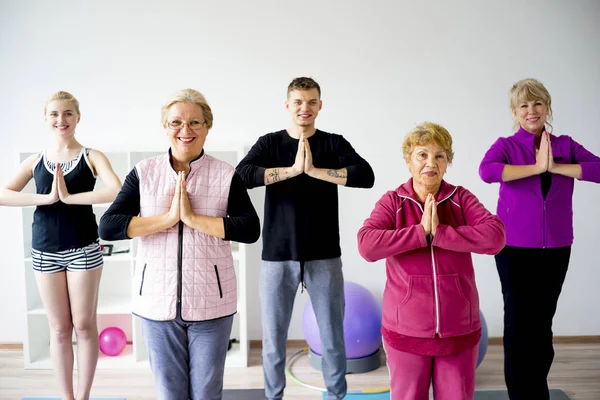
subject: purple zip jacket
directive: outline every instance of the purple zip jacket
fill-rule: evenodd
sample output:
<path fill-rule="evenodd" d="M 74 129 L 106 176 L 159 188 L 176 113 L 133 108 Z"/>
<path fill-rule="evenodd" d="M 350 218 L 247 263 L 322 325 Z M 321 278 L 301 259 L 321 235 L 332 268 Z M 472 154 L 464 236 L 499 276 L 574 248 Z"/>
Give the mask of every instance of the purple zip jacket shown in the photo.
<path fill-rule="evenodd" d="M 572 199 L 574 187 L 574 178 L 553 173 L 550 188 L 545 200 L 542 193 L 540 175 L 534 176 L 508 182 L 502 182 L 502 172 L 505 165 L 531 165 L 536 163 L 534 140 L 536 136 L 521 128 L 515 134 L 507 138 L 499 138 L 486 153 L 480 165 L 479 172 L 481 179 L 488 183 L 500 182 L 499 197 L 497 207 L 497 215 L 504 223 L 506 230 L 506 245 L 527 248 L 553 248 L 569 246 L 573 243 L 573 216 Z M 600 159 L 567 135 L 558 136 L 550 135 L 553 156 L 555 164 L 581 164 L 582 175 L 580 180 L 600 183 Z"/>

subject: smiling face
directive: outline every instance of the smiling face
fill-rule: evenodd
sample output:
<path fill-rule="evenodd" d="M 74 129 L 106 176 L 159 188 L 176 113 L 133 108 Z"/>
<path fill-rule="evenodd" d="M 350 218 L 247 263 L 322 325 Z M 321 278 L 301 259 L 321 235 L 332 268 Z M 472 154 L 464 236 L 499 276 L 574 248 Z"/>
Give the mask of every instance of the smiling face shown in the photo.
<path fill-rule="evenodd" d="M 531 78 L 527 78 L 514 83 L 510 91 L 510 106 L 515 122 L 523 129 L 533 134 L 538 135 L 544 131 L 546 123 L 551 127 L 550 123 L 552 119 L 552 102 L 550 94 L 546 88 L 540 81 Z"/>
<path fill-rule="evenodd" d="M 194 103 L 180 102 L 172 105 L 167 112 L 165 125 L 166 133 L 170 140 L 172 154 L 174 158 L 180 161 L 186 162 L 195 158 L 201 154 L 208 132 L 208 128 L 204 118 L 203 109 Z"/>
<path fill-rule="evenodd" d="M 68 100 L 51 100 L 46 106 L 45 119 L 51 131 L 58 135 L 65 137 L 73 136 L 75 133 L 75 129 L 80 119 L 80 117 L 76 110 L 76 108 L 72 101 Z"/>
<path fill-rule="evenodd" d="M 300 127 L 307 128 L 314 127 L 315 121 L 322 106 L 322 102 L 320 98 L 318 89 L 313 88 L 306 90 L 293 90 L 289 92 L 286 102 L 286 108 L 290 113 L 293 124 Z"/>
<path fill-rule="evenodd" d="M 516 121 L 522 128 L 531 133 L 538 135 L 544 130 L 548 117 L 549 112 L 548 110 L 548 106 L 540 100 L 530 100 L 521 102 L 513 106 L 513 115 Z"/>
<path fill-rule="evenodd" d="M 431 143 L 415 146 L 412 152 L 407 158 L 406 163 L 413 179 L 413 185 L 422 189 L 428 193 L 436 193 L 440 186 L 449 163 L 448 156 L 445 150 L 435 142 L 429 142 Z"/>

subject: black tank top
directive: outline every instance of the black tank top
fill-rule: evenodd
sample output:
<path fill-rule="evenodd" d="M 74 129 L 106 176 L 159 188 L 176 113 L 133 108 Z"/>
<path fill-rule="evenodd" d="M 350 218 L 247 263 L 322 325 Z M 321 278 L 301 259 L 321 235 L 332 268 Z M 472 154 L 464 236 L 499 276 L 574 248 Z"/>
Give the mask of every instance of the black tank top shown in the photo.
<path fill-rule="evenodd" d="M 91 205 L 67 205 L 59 201 L 51 205 L 37 206 L 33 216 L 32 233 L 32 248 L 39 251 L 54 252 L 84 247 L 98 240 L 98 227 Z M 67 189 L 70 194 L 93 191 L 96 180 L 87 157 L 90 149 L 84 148 L 77 158 L 67 163 L 61 164 Z M 49 194 L 52 188 L 53 174 L 56 164 L 47 160 L 44 151 L 33 170 L 37 194 Z"/>

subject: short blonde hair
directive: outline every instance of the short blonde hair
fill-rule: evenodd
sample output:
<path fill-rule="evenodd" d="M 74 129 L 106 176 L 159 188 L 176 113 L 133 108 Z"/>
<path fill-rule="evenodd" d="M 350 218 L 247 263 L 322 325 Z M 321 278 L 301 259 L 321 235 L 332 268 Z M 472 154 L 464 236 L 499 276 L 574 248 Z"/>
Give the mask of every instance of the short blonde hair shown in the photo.
<path fill-rule="evenodd" d="M 68 92 L 64 91 L 57 91 L 50 96 L 46 101 L 44 107 L 44 115 L 46 114 L 46 110 L 49 103 L 56 100 L 66 100 L 72 103 L 76 113 L 80 116 L 81 115 L 78 101 L 73 95 Z"/>
<path fill-rule="evenodd" d="M 540 81 L 531 78 L 527 78 L 514 83 L 510 91 L 510 108 L 514 111 L 518 105 L 524 102 L 535 101 L 540 101 L 548 107 L 548 115 L 546 124 L 552 127 L 550 123 L 552 120 L 552 114 L 551 97 L 548 91 Z"/>
<path fill-rule="evenodd" d="M 411 132 L 406 135 L 403 144 L 403 153 L 404 157 L 407 161 L 416 146 L 422 146 L 434 143 L 441 147 L 446 153 L 449 162 L 451 165 L 454 154 L 452 148 L 452 138 L 449 132 L 443 127 L 441 125 L 430 122 L 423 122 L 415 127 Z"/>
<path fill-rule="evenodd" d="M 167 121 L 167 115 L 169 110 L 174 104 L 181 103 L 189 103 L 197 105 L 202 109 L 204 120 L 208 129 L 212 129 L 213 119 L 212 111 L 205 98 L 201 93 L 193 89 L 182 89 L 184 90 L 179 90 L 172 94 L 171 98 L 166 104 L 162 106 L 161 112 L 161 116 L 163 127 L 166 127 Z"/>

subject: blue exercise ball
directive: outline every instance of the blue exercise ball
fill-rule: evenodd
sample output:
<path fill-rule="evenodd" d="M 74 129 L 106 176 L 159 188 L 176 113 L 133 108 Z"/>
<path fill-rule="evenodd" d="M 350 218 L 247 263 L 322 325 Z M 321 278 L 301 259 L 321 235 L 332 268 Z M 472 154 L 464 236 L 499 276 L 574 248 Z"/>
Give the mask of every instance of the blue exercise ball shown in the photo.
<path fill-rule="evenodd" d="M 347 359 L 355 359 L 369 356 L 377 352 L 381 345 L 382 338 L 381 334 L 382 312 L 381 305 L 370 291 L 357 283 L 346 281 L 344 285 L 345 311 L 343 324 L 346 353 Z M 305 306 L 302 325 L 304 336 L 311 350 L 318 355 L 322 355 L 322 347 L 319 330 L 312 305 L 310 301 Z"/>
<path fill-rule="evenodd" d="M 481 322 L 482 330 L 479 346 L 478 358 L 477 363 L 477 368 L 481 364 L 486 354 L 488 346 L 488 330 L 486 321 L 483 314 L 480 309 L 479 313 Z"/>

